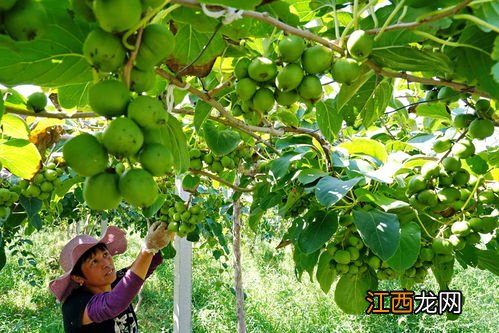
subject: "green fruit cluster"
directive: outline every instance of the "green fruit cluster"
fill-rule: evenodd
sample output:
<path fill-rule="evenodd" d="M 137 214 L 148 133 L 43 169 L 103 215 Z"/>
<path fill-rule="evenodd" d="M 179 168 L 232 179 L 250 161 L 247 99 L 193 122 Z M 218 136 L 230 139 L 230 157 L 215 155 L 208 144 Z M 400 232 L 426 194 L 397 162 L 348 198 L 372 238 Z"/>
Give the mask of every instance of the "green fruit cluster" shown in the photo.
<path fill-rule="evenodd" d="M 0 17 L 3 17 L 3 27 L 7 35 L 17 41 L 29 41 L 39 37 L 45 32 L 49 22 L 47 11 L 42 2 L 35 0 L 3 0 L 0 4 Z"/>
<path fill-rule="evenodd" d="M 222 156 L 218 156 L 207 150 L 203 150 L 196 148 L 194 148 L 189 151 L 190 159 L 190 168 L 193 170 L 203 170 L 205 168 L 214 173 L 220 175 L 226 170 L 234 170 L 239 166 L 241 162 L 246 161 L 250 162 L 253 154 L 252 150 L 249 146 L 242 144 L 230 153 Z"/>
<path fill-rule="evenodd" d="M 28 198 L 37 198 L 41 200 L 49 200 L 54 192 L 62 183 L 60 178 L 65 171 L 61 168 L 57 167 L 55 163 L 50 163 L 43 167 L 29 180 L 20 180 L 12 189 Z"/>
<path fill-rule="evenodd" d="M 9 187 L 10 184 L 6 183 L 4 187 L 3 181 L 0 187 L 0 221 L 2 221 L 8 218 L 11 212 L 10 208 L 14 203 L 18 201 L 19 197 L 19 195 L 17 191 Z"/>
<path fill-rule="evenodd" d="M 173 231 L 180 237 L 185 237 L 190 234 L 197 233 L 197 225 L 204 223 L 205 219 L 206 218 L 201 204 L 194 204 L 189 206 L 178 196 L 173 194 L 167 193 L 166 200 L 158 212 L 158 219 L 168 224 L 168 230 Z"/>
<path fill-rule="evenodd" d="M 124 39 L 126 34 L 127 36 L 134 33 L 133 29 L 137 29 L 140 21 L 149 11 L 158 9 L 163 2 L 147 0 L 72 0 L 72 9 L 77 16 L 88 20 L 97 22 L 97 27 L 87 35 L 83 45 L 83 54 L 88 63 L 99 73 L 105 75 L 118 74 L 121 69 L 130 57 L 130 47 Z M 130 74 L 130 89 L 138 93 L 146 92 L 154 88 L 155 80 L 154 68 L 164 60 L 174 51 L 175 41 L 173 34 L 165 24 L 153 23 L 148 23 L 142 31 L 141 43 Z M 101 95 L 106 96 L 103 91 Z M 107 116 L 117 116 L 111 115 L 103 114 Z"/>
<path fill-rule="evenodd" d="M 487 138 L 493 135 L 495 130 L 495 126 L 493 121 L 485 116 L 491 116 L 494 112 L 489 104 L 489 108 L 484 111 L 480 108 L 480 113 L 472 114 L 467 113 L 465 114 L 459 114 L 454 117 L 453 122 L 454 127 L 458 129 L 467 130 L 467 135 L 472 139 L 482 140 Z M 477 108 L 483 107 L 482 104 L 478 104 Z"/>

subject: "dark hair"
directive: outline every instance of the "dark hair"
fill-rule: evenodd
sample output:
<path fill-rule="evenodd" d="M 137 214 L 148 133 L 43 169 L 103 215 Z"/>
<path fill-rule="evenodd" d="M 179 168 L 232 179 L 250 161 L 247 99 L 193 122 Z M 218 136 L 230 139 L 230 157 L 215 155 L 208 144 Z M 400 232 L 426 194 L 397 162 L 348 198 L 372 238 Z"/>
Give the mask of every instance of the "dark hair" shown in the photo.
<path fill-rule="evenodd" d="M 106 245 L 102 243 L 99 243 L 89 249 L 85 252 L 82 255 L 78 260 L 75 265 L 71 272 L 71 275 L 74 275 L 79 276 L 85 278 L 85 277 L 81 269 L 83 263 L 90 258 L 98 251 L 106 251 L 108 250 Z"/>

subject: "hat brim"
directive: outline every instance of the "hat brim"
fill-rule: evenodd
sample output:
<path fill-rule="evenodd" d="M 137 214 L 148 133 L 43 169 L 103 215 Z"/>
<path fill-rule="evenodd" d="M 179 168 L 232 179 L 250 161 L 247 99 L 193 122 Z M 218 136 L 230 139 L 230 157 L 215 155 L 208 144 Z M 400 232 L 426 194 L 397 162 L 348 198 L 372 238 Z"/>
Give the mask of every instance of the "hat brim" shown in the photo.
<path fill-rule="evenodd" d="M 78 258 L 89 249 L 98 244 L 105 244 L 110 254 L 114 256 L 125 252 L 127 248 L 126 232 L 114 226 L 110 226 L 106 230 L 102 238 L 98 240 L 80 243 L 73 248 L 71 255 Z M 78 287 L 78 284 L 72 280 L 70 276 L 73 268 L 72 266 L 67 272 L 58 278 L 53 280 L 49 284 L 49 288 L 59 302 L 63 302 L 71 293 L 74 289 Z M 81 253 L 78 257 L 75 253 Z"/>

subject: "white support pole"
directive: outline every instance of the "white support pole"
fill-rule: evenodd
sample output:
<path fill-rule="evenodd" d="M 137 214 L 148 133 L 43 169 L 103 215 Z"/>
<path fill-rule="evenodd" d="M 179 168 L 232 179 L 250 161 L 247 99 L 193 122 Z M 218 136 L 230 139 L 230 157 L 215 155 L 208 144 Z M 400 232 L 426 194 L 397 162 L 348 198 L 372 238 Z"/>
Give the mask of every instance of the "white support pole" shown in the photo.
<path fill-rule="evenodd" d="M 188 241 L 184 238 L 176 237 L 174 243 L 176 254 L 174 262 L 174 311 L 173 315 L 174 333 L 192 333 L 192 305 L 191 301 L 192 297 L 192 243 Z M 189 198 L 189 193 L 182 190 L 181 180 L 177 178 L 175 182 L 177 194 L 186 202 Z"/>

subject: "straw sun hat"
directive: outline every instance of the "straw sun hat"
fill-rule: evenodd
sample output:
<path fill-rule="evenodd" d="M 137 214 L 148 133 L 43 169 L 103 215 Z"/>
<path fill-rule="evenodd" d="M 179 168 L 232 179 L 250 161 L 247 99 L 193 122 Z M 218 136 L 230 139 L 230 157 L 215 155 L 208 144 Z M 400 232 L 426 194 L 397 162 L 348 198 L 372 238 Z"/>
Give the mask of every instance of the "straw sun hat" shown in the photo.
<path fill-rule="evenodd" d="M 110 254 L 113 255 L 124 253 L 127 247 L 127 242 L 124 231 L 116 227 L 110 226 L 106 230 L 102 238 L 98 240 L 91 236 L 87 235 L 78 235 L 67 243 L 62 250 L 60 256 L 59 261 L 61 266 L 64 270 L 65 274 L 49 283 L 49 287 L 59 302 L 63 302 L 78 285 L 78 284 L 70 279 L 70 274 L 78 260 L 87 250 L 100 243 L 105 244 Z"/>

